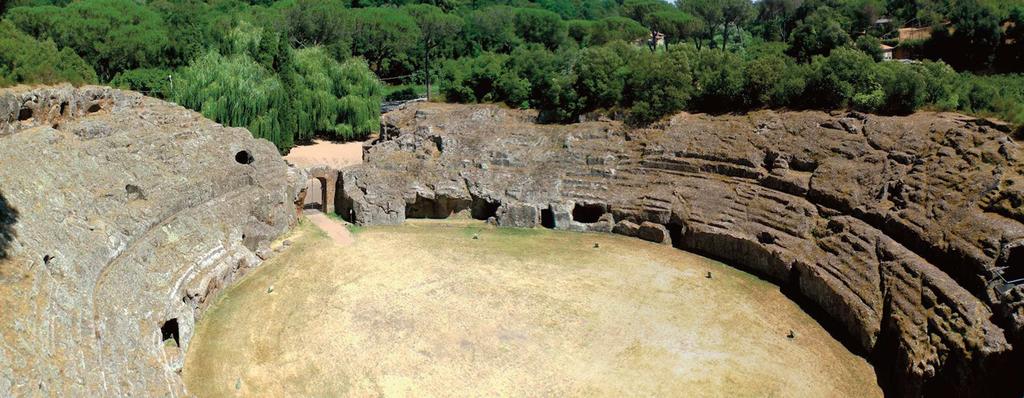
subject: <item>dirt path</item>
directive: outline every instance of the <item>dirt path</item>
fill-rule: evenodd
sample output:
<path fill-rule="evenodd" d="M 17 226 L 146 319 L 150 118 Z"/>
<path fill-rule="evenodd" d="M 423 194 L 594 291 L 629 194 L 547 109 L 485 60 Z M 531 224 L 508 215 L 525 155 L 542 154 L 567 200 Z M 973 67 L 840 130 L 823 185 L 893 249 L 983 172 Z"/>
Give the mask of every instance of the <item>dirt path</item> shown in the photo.
<path fill-rule="evenodd" d="M 307 167 L 317 165 L 326 165 L 335 169 L 339 169 L 348 166 L 362 163 L 362 142 L 337 143 L 323 140 L 314 140 L 314 144 L 310 145 L 298 146 L 292 148 L 288 155 L 284 157 L 286 161 L 300 167 Z"/>
<path fill-rule="evenodd" d="M 338 221 L 330 218 L 320 211 L 312 210 L 305 210 L 304 215 L 315 225 L 326 233 L 333 241 L 342 246 L 346 246 L 350 245 L 354 242 L 354 238 L 345 225 Z"/>
<path fill-rule="evenodd" d="M 881 397 L 872 367 L 863 359 L 850 353 L 773 285 L 725 265 L 668 247 L 614 235 L 572 233 L 544 230 L 496 229 L 481 223 L 409 222 L 401 226 L 367 228 L 356 233 L 358 240 L 348 248 L 331 244 L 305 219 L 287 249 L 225 291 L 204 315 L 189 348 L 183 375 L 190 392 L 199 397 L 265 396 L 540 396 L 595 397 L 645 396 L 812 397 Z"/>

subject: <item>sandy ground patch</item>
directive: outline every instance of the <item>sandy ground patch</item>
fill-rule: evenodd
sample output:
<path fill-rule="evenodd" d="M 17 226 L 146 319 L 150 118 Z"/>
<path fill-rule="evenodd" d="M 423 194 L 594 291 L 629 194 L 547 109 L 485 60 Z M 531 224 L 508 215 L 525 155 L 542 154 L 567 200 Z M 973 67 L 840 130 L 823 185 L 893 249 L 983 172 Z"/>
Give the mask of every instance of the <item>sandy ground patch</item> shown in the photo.
<path fill-rule="evenodd" d="M 305 217 L 328 236 L 332 240 L 339 245 L 346 246 L 352 244 L 354 241 L 351 233 L 342 222 L 335 219 L 330 218 L 320 211 L 307 209 L 303 211 Z"/>
<path fill-rule="evenodd" d="M 313 145 L 305 145 L 293 147 L 284 159 L 294 165 L 301 167 L 308 167 L 316 165 L 326 165 L 336 169 L 362 163 L 362 142 L 355 142 L 339 143 L 322 140 L 314 140 Z"/>
<path fill-rule="evenodd" d="M 864 359 L 853 355 L 769 283 L 725 265 L 672 248 L 618 236 L 539 230 L 498 229 L 474 222 L 415 222 L 393 227 L 359 229 L 355 243 L 347 247 L 331 244 L 327 235 L 304 220 L 290 239 L 295 243 L 223 293 L 204 316 L 191 343 L 183 375 L 189 390 L 200 397 L 247 396 L 632 396 L 881 396 L 872 368 Z M 796 339 L 786 338 L 790 329 L 796 332 Z"/>

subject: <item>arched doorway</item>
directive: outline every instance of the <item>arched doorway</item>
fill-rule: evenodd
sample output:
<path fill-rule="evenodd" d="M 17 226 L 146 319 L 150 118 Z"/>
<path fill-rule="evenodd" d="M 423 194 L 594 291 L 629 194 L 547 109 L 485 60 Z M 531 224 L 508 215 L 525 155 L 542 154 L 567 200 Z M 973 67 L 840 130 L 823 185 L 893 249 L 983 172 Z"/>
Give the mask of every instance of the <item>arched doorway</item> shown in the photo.
<path fill-rule="evenodd" d="M 319 177 L 310 178 L 307 182 L 306 194 L 302 209 L 313 209 L 327 213 L 327 184 L 326 179 Z"/>

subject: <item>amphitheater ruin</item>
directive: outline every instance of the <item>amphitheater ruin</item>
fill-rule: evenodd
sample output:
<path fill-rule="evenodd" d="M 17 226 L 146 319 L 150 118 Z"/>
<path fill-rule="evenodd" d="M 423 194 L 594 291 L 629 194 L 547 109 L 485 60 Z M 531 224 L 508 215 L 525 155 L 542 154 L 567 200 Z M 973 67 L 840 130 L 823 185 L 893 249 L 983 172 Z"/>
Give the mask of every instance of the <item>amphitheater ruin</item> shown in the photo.
<path fill-rule="evenodd" d="M 1002 123 L 955 114 L 923 112 L 901 118 L 849 113 L 759 111 L 740 115 L 680 114 L 644 129 L 634 129 L 609 119 L 565 125 L 538 125 L 535 113 L 489 105 L 412 104 L 384 115 L 380 136 L 363 146 L 362 165 L 291 167 L 270 143 L 253 138 L 245 129 L 224 127 L 181 107 L 134 93 L 102 87 L 57 86 L 0 90 L 0 376 L 0 396 L 190 396 L 181 375 L 196 330 L 196 323 L 219 293 L 281 250 L 271 245 L 293 228 L 307 206 L 360 226 L 399 225 L 410 219 L 472 218 L 501 227 L 619 234 L 710 257 L 777 285 L 833 337 L 870 363 L 886 396 L 1020 396 L 1024 385 L 1018 376 L 1024 361 L 1024 233 L 1024 149 Z"/>

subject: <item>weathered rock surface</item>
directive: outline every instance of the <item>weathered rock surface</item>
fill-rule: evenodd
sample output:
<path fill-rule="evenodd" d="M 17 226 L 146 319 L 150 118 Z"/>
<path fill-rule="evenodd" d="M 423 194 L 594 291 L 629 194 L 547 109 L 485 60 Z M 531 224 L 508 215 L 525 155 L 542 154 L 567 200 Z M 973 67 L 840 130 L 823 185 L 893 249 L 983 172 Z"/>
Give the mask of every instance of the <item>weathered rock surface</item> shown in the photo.
<path fill-rule="evenodd" d="M 499 225 L 615 232 L 657 241 L 659 233 L 667 233 L 674 246 L 714 256 L 776 282 L 815 311 L 825 326 L 874 363 L 890 395 L 1019 395 L 1023 381 L 1018 377 L 1024 341 L 1024 289 L 1004 282 L 1024 276 L 1024 148 L 987 123 L 956 114 L 922 113 L 907 117 L 880 117 L 857 114 L 831 115 L 819 112 L 760 112 L 739 116 L 679 115 L 651 129 L 630 130 L 615 122 L 589 122 L 566 126 L 536 125 L 532 113 L 491 107 L 420 104 L 385 115 L 383 137 L 365 152 L 365 165 L 342 172 L 337 211 L 362 224 L 395 224 L 409 217 L 445 217 L 462 210 L 481 220 L 496 217 Z"/>
<path fill-rule="evenodd" d="M 269 255 L 268 243 L 294 223 L 296 199 L 305 177 L 290 171 L 270 142 L 255 139 L 244 129 L 222 127 L 180 106 L 104 87 L 62 87 L 0 90 L 0 367 L 0 396 L 181 396 L 186 393 L 178 375 L 195 320 L 210 295 L 261 261 L 259 255 Z"/>

